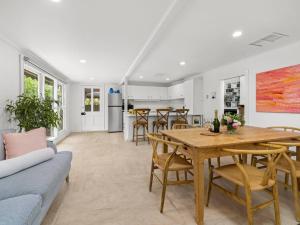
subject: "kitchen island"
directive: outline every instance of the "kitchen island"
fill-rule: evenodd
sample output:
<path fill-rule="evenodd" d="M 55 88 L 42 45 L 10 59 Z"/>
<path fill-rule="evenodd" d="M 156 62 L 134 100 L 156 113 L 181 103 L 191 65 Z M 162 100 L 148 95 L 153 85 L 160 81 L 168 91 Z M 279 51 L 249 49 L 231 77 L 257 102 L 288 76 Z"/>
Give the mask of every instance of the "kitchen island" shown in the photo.
<path fill-rule="evenodd" d="M 126 112 L 124 112 L 123 115 L 123 132 L 125 141 L 132 141 L 133 135 L 133 120 L 134 122 L 136 118 L 134 114 Z M 151 111 L 149 115 L 149 126 L 148 124 L 149 129 L 149 133 L 152 132 L 153 128 L 153 121 L 155 121 L 157 117 L 155 116 L 157 116 L 156 112 Z M 175 112 L 171 112 L 169 115 L 169 130 L 171 127 L 171 121 L 176 119 L 176 114 Z M 188 115 L 188 121 L 190 125 L 192 120 L 192 115 Z M 140 128 L 139 133 L 142 132 L 142 128 Z"/>

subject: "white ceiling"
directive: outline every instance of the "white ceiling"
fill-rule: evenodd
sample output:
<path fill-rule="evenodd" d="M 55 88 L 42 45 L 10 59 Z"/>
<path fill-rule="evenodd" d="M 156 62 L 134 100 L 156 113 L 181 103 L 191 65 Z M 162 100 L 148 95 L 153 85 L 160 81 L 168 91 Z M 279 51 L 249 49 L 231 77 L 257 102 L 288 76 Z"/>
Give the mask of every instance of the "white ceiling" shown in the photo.
<path fill-rule="evenodd" d="M 126 71 L 171 2 L 170 0 L 63 0 L 59 3 L 55 3 L 50 0 L 0 0 L 0 33 L 8 39 L 24 49 L 28 49 L 49 63 L 74 81 L 83 82 L 89 82 L 89 77 L 94 77 L 95 81 L 108 82 L 120 82 Z M 88 63 L 84 64 L 79 63 L 79 59 L 86 59 Z"/>
<path fill-rule="evenodd" d="M 168 76 L 172 81 L 180 79 L 186 76 L 197 74 L 218 66 L 225 64 L 247 57 L 300 40 L 300 15 L 299 11 L 300 7 L 300 0 L 294 0 L 201 0 L 189 0 L 185 6 L 177 16 L 173 18 L 167 29 L 160 35 L 159 40 L 160 40 L 144 59 L 131 78 L 131 80 L 140 81 L 139 76 L 143 76 L 143 81 L 160 82 L 171 82 L 165 80 Z M 290 35 L 290 38 L 285 38 L 261 48 L 248 45 L 248 44 L 274 32 L 278 32 Z M 242 30 L 244 34 L 238 39 L 232 39 L 232 33 L 236 30 Z M 179 66 L 179 62 L 183 60 L 187 62 L 185 67 Z"/>
<path fill-rule="evenodd" d="M 94 77 L 97 82 L 120 82 L 131 66 L 135 66 L 130 79 L 135 81 L 166 82 L 166 77 L 170 77 L 172 81 L 194 74 L 246 57 L 300 40 L 300 31 L 299 26 L 300 16 L 299 12 L 300 0 L 228 0 L 224 1 L 216 0 L 98 0 L 63 0 L 59 3 L 55 3 L 50 0 L 0 0 L 0 33 L 21 47 L 30 50 L 66 75 L 73 81 L 82 82 L 89 82 L 89 77 Z M 134 60 L 139 54 L 147 41 L 173 2 L 179 2 L 184 4 L 177 3 L 176 12 L 167 17 L 166 25 L 158 32 L 149 48 L 145 49 L 138 63 L 133 64 Z M 288 33 L 288 37 L 262 48 L 250 46 L 248 44 L 273 32 Z M 232 32 L 239 29 L 245 34 L 237 40 L 232 38 Z M 183 59 L 188 64 L 183 68 L 177 64 Z M 87 64 L 80 64 L 79 59 L 87 59 Z M 143 75 L 143 79 L 138 78 Z"/>

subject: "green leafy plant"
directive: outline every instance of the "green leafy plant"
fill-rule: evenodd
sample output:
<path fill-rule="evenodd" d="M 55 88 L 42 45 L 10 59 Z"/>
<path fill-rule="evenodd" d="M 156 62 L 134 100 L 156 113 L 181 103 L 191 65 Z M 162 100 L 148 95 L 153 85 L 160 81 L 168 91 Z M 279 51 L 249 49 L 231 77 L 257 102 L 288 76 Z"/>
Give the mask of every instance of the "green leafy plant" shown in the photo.
<path fill-rule="evenodd" d="M 47 129 L 58 127 L 60 123 L 60 118 L 59 113 L 53 110 L 53 104 L 57 102 L 48 97 L 44 99 L 38 97 L 34 95 L 28 95 L 25 94 L 18 96 L 17 101 L 8 100 L 5 108 L 6 112 L 8 112 L 10 117 L 9 121 L 16 120 L 21 132 L 22 128 L 27 131 L 37 128 L 44 127 Z"/>

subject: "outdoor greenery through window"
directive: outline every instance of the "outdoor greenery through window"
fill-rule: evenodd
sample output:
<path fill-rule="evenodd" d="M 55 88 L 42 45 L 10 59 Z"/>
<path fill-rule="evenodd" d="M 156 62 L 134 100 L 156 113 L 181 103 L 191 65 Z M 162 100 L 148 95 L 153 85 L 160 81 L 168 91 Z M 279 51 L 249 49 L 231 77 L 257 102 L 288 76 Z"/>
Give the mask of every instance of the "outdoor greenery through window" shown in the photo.
<path fill-rule="evenodd" d="M 59 135 L 60 132 L 64 130 L 66 116 L 65 115 L 66 111 L 65 100 L 65 87 L 63 83 L 53 77 L 49 74 L 45 73 L 45 72 L 34 67 L 30 64 L 25 63 L 24 67 L 24 75 L 23 90 L 26 95 L 33 96 L 38 96 L 44 98 L 48 97 L 58 102 L 53 105 L 54 110 L 58 112 L 60 116 L 61 120 L 58 127 L 48 131 L 48 134 L 55 137 Z"/>
<path fill-rule="evenodd" d="M 45 97 L 48 97 L 52 99 L 54 98 L 54 80 L 51 79 L 47 77 L 45 77 Z"/>
<path fill-rule="evenodd" d="M 24 75 L 24 93 L 28 95 L 33 96 L 35 95 L 38 96 L 39 86 L 38 75 L 31 72 L 27 70 L 25 70 Z"/>

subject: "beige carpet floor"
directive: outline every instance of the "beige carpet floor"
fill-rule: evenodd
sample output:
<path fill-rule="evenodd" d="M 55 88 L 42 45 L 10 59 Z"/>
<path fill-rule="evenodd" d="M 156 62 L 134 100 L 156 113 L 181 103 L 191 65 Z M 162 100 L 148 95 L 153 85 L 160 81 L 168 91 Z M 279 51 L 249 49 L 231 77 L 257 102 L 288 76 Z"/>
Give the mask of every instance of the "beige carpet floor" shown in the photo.
<path fill-rule="evenodd" d="M 144 143 L 136 147 L 134 143 L 124 141 L 121 133 L 113 134 L 99 132 L 97 133 L 80 133 L 72 134 L 59 145 L 59 150 L 73 151 L 73 159 L 70 177 L 70 183 L 64 185 L 45 218 L 43 225 L 195 225 L 194 218 L 194 197 L 192 185 L 176 186 L 168 186 L 164 214 L 159 213 L 161 186 L 158 182 L 154 181 L 152 194 L 148 190 L 151 154 L 150 144 Z M 210 207 L 205 209 L 205 225 L 243 225 L 247 224 L 245 209 L 213 188 Z M 297 225 L 293 213 L 292 195 L 290 191 L 285 191 L 280 186 L 280 198 L 282 225 Z M 273 224 L 273 208 L 269 207 L 256 213 L 254 221 L 258 225 L 266 225 Z M 256 193 L 253 200 L 257 203 L 268 196 L 263 193 Z M 229 158 L 221 160 L 229 161 Z"/>

